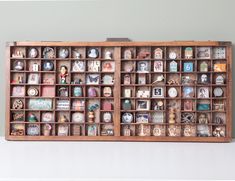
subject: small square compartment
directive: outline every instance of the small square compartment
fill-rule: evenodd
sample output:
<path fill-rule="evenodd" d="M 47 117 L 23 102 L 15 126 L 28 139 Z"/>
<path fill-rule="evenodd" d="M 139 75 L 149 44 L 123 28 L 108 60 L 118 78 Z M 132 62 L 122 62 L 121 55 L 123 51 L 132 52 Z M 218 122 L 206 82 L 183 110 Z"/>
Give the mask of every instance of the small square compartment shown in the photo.
<path fill-rule="evenodd" d="M 14 84 L 21 84 L 26 83 L 26 78 L 24 73 L 20 73 L 16 72 L 18 73 L 12 73 L 11 76 L 11 83 Z"/>
<path fill-rule="evenodd" d="M 226 114 L 222 112 L 214 112 L 213 115 L 212 123 L 217 124 L 226 124 Z"/>
<path fill-rule="evenodd" d="M 151 128 L 151 136 L 161 137 L 166 136 L 166 126 L 161 124 L 154 124 L 156 125 L 152 125 Z"/>
<path fill-rule="evenodd" d="M 121 135 L 124 136 L 135 136 L 135 126 L 130 124 L 124 124 L 126 125 L 122 125 L 121 128 Z"/>
<path fill-rule="evenodd" d="M 122 54 L 121 58 L 124 59 L 135 59 L 136 57 L 137 52 L 136 54 L 136 48 L 134 47 L 123 47 L 121 50 L 121 54 Z"/>
<path fill-rule="evenodd" d="M 31 60 L 26 60 L 26 70 L 30 71 L 35 72 L 41 71 L 41 64 L 40 60 L 37 60 L 33 59 Z"/>
<path fill-rule="evenodd" d="M 102 52 L 102 59 L 109 60 L 115 59 L 114 58 L 114 47 L 103 47 L 101 48 Z"/>
<path fill-rule="evenodd" d="M 32 58 L 30 59 L 39 58 L 41 57 L 41 47 L 27 47 L 26 51 L 27 53 L 26 54 L 27 58 Z"/>
<path fill-rule="evenodd" d="M 181 135 L 181 126 L 179 125 L 168 125 L 167 128 L 167 136 L 174 137 L 180 137 Z"/>
<path fill-rule="evenodd" d="M 194 59 L 195 57 L 195 47 L 192 47 L 188 46 L 186 47 L 182 47 L 182 50 L 181 55 L 183 56 L 180 56 L 184 59 Z"/>
<path fill-rule="evenodd" d="M 181 58 L 181 48 L 179 47 L 167 47 L 167 59 L 172 59 L 170 60 L 179 59 Z"/>
<path fill-rule="evenodd" d="M 84 47 L 72 47 L 71 50 L 71 58 L 76 59 L 82 59 L 86 58 L 86 48 Z"/>
<path fill-rule="evenodd" d="M 137 47 L 137 59 L 143 59 L 141 60 L 146 59 L 150 59 L 151 57 L 151 47 Z"/>
<path fill-rule="evenodd" d="M 101 129 L 100 127 L 101 131 L 100 129 L 100 135 L 103 136 L 114 136 L 114 125 L 112 124 L 104 124 L 100 125 Z"/>
<path fill-rule="evenodd" d="M 71 136 L 85 136 L 85 128 L 84 124 L 71 124 L 70 129 Z"/>
<path fill-rule="evenodd" d="M 86 47 L 86 52 L 87 50 L 86 54 L 86 58 L 96 59 L 97 58 L 101 58 L 101 47 Z"/>

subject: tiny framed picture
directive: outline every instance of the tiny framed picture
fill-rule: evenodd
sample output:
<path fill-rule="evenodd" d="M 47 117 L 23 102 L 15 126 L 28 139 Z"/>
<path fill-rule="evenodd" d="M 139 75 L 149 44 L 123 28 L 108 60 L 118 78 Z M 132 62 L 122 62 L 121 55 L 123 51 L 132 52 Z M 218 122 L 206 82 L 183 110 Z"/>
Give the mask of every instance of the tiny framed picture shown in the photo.
<path fill-rule="evenodd" d="M 137 108 L 135 109 L 140 110 L 149 110 L 150 108 L 150 101 L 148 100 L 137 100 L 136 102 L 137 104 Z"/>
<path fill-rule="evenodd" d="M 99 84 L 99 76 L 100 78 L 99 74 L 88 74 L 86 78 L 86 84 Z"/>
<path fill-rule="evenodd" d="M 214 64 L 214 71 L 217 72 L 226 72 L 226 64 L 225 64 L 218 63 Z"/>
<path fill-rule="evenodd" d="M 149 121 L 149 114 L 145 113 L 137 113 L 136 116 L 136 123 L 148 123 Z"/>
<path fill-rule="evenodd" d="M 177 72 L 178 70 L 178 66 L 177 62 L 173 60 L 173 61 L 170 62 L 169 67 L 169 72 Z"/>
<path fill-rule="evenodd" d="M 106 61 L 102 63 L 102 71 L 105 72 L 114 72 L 115 70 L 115 63 L 112 61 Z"/>
<path fill-rule="evenodd" d="M 163 61 L 154 61 L 154 72 L 163 72 Z"/>
<path fill-rule="evenodd" d="M 211 55 L 211 51 L 210 47 L 198 47 L 197 50 L 197 58 L 202 59 L 210 59 Z"/>
<path fill-rule="evenodd" d="M 28 84 L 39 84 L 39 74 L 31 73 L 30 73 L 28 77 Z"/>
<path fill-rule="evenodd" d="M 138 74 L 138 84 L 146 84 L 146 74 Z"/>
<path fill-rule="evenodd" d="M 142 73 L 148 73 L 149 71 L 149 63 L 146 61 L 139 61 L 137 64 L 137 72 Z"/>
<path fill-rule="evenodd" d="M 187 59 L 192 59 L 193 57 L 193 48 L 191 47 L 186 47 L 184 50 L 184 58 Z"/>
<path fill-rule="evenodd" d="M 58 131 L 57 135 L 60 136 L 68 136 L 69 128 L 70 127 L 66 124 L 60 124 L 58 127 Z"/>
<path fill-rule="evenodd" d="M 127 85 L 131 84 L 131 78 L 130 74 L 125 74 L 123 80 L 124 78 L 123 82 L 126 86 Z"/>
<path fill-rule="evenodd" d="M 75 72 L 84 72 L 85 70 L 85 63 L 86 62 L 82 61 L 76 60 L 78 61 L 74 61 L 72 65 L 72 71 Z"/>
<path fill-rule="evenodd" d="M 154 87 L 152 90 L 152 97 L 164 97 L 164 91 L 163 87 Z"/>
<path fill-rule="evenodd" d="M 184 104 L 184 111 L 192 111 L 193 109 L 193 104 L 192 100 L 185 100 L 183 106 Z"/>
<path fill-rule="evenodd" d="M 88 71 L 92 72 L 96 72 L 100 71 L 100 61 L 88 61 Z"/>
<path fill-rule="evenodd" d="M 215 82 L 215 84 L 224 84 L 225 82 L 224 76 L 222 75 L 216 75 Z"/>
<path fill-rule="evenodd" d="M 209 98 L 209 88 L 207 87 L 199 87 L 197 92 L 198 94 L 197 93 L 198 97 L 199 98 Z"/>
<path fill-rule="evenodd" d="M 193 72 L 193 63 L 191 62 L 186 62 L 183 64 L 184 72 Z"/>
<path fill-rule="evenodd" d="M 200 63 L 199 71 L 202 72 L 208 72 L 208 63 L 204 61 Z"/>
<path fill-rule="evenodd" d="M 12 96 L 21 97 L 25 96 L 25 87 L 21 86 L 14 86 L 12 90 Z"/>
<path fill-rule="evenodd" d="M 129 88 L 125 88 L 124 91 L 124 97 L 127 97 L 125 98 L 130 97 L 131 97 L 131 89 Z"/>
<path fill-rule="evenodd" d="M 130 49 L 126 49 L 124 52 L 124 59 L 132 59 L 133 55 L 132 56 L 132 51 Z"/>
<path fill-rule="evenodd" d="M 213 48 L 213 58 L 216 59 L 225 59 L 226 57 L 226 51 L 225 47 L 217 47 Z"/>
<path fill-rule="evenodd" d="M 154 59 L 162 59 L 163 57 L 163 50 L 160 48 L 156 48 L 154 51 Z"/>

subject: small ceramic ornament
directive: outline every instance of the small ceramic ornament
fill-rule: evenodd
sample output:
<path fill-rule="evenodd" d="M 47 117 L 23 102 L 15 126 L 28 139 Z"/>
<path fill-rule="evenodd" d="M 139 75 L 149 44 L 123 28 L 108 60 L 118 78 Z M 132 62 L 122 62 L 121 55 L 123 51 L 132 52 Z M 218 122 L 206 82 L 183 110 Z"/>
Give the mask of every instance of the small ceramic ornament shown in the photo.
<path fill-rule="evenodd" d="M 124 113 L 122 116 L 122 122 L 125 123 L 131 123 L 133 120 L 133 115 L 130 113 Z"/>
<path fill-rule="evenodd" d="M 46 71 L 52 71 L 54 69 L 54 65 L 53 61 L 48 60 L 44 60 L 46 61 L 43 61 L 43 70 Z"/>
<path fill-rule="evenodd" d="M 91 58 L 97 58 L 99 56 L 99 52 L 98 49 L 94 48 L 93 48 L 89 50 L 88 53 L 88 57 Z"/>
<path fill-rule="evenodd" d="M 30 48 L 28 53 L 28 57 L 31 58 L 36 58 L 38 55 L 38 50 L 35 48 Z"/>
<path fill-rule="evenodd" d="M 59 49 L 59 58 L 67 58 L 69 55 L 69 49 L 67 48 L 62 47 L 60 48 Z"/>
<path fill-rule="evenodd" d="M 112 59 L 112 53 L 110 51 L 106 51 L 105 54 L 105 59 L 110 59 L 108 60 Z"/>
<path fill-rule="evenodd" d="M 60 136 L 68 136 L 68 134 L 69 126 L 66 124 L 61 124 L 58 126 L 58 130 L 57 133 L 58 131 L 57 135 Z"/>
<path fill-rule="evenodd" d="M 191 62 L 188 62 L 184 63 L 184 72 L 193 72 L 193 63 Z"/>
<path fill-rule="evenodd" d="M 17 50 L 12 54 L 12 58 L 24 58 L 24 54 L 21 50 Z"/>
<path fill-rule="evenodd" d="M 19 99 L 15 99 L 17 100 L 14 100 L 12 107 L 14 109 L 23 109 L 24 106 L 23 102 Z"/>
<path fill-rule="evenodd" d="M 45 47 L 43 50 L 43 58 L 48 59 L 56 58 L 55 57 L 55 52 L 53 48 L 49 47 Z"/>
<path fill-rule="evenodd" d="M 178 65 L 176 61 L 171 61 L 170 64 L 169 71 L 172 72 L 177 72 L 177 71 L 178 67 L 177 69 Z"/>
<path fill-rule="evenodd" d="M 72 114 L 72 122 L 79 123 L 84 123 L 85 119 L 84 113 L 78 112 L 76 112 Z"/>
<path fill-rule="evenodd" d="M 73 88 L 73 96 L 76 97 L 81 97 L 83 95 L 82 92 L 82 87 L 79 87 L 77 86 Z"/>
<path fill-rule="evenodd" d="M 32 71 L 39 71 L 39 64 L 35 62 L 32 66 Z"/>
<path fill-rule="evenodd" d="M 52 126 L 49 124 L 44 124 L 43 127 L 43 131 L 42 131 L 44 136 L 50 136 L 51 134 Z"/>
<path fill-rule="evenodd" d="M 154 59 L 162 59 L 163 57 L 163 50 L 160 48 L 156 48 L 154 51 Z"/>
<path fill-rule="evenodd" d="M 28 122 L 37 122 L 37 117 L 32 113 L 30 114 L 29 114 L 28 118 Z"/>
<path fill-rule="evenodd" d="M 177 53 L 173 51 L 172 50 L 169 54 L 169 58 L 174 60 L 175 59 L 177 58 Z"/>
<path fill-rule="evenodd" d="M 129 49 L 128 49 L 124 51 L 124 59 L 132 59 L 132 51 Z"/>
<path fill-rule="evenodd" d="M 27 90 L 27 94 L 30 96 L 37 96 L 39 92 L 37 88 L 33 87 L 32 87 Z"/>
<path fill-rule="evenodd" d="M 166 135 L 165 126 L 163 125 L 154 125 L 153 130 L 153 136 L 165 136 Z"/>
<path fill-rule="evenodd" d="M 141 50 L 138 54 L 137 58 L 140 59 L 146 59 L 150 58 L 150 54 L 151 55 L 149 51 L 145 50 Z"/>
<path fill-rule="evenodd" d="M 106 97 L 111 97 L 112 95 L 112 91 L 111 87 L 104 87 L 103 90 L 103 96 Z"/>
<path fill-rule="evenodd" d="M 131 110 L 131 101 L 127 99 L 128 100 L 124 100 L 122 104 L 123 111 L 124 110 Z"/>
<path fill-rule="evenodd" d="M 42 115 L 42 122 L 53 122 L 54 118 L 53 117 L 53 113 L 51 112 L 43 112 Z"/>
<path fill-rule="evenodd" d="M 168 90 L 168 93 L 169 97 L 173 98 L 177 97 L 177 95 L 178 93 L 176 88 L 172 87 Z"/>
<path fill-rule="evenodd" d="M 221 75 L 217 75 L 215 80 L 215 84 L 224 84 L 224 77 Z"/>
<path fill-rule="evenodd" d="M 224 92 L 222 88 L 218 87 L 216 87 L 213 92 L 215 97 L 222 97 L 223 93 Z"/>
<path fill-rule="evenodd" d="M 192 47 L 186 47 L 185 50 L 184 55 L 186 56 L 183 58 L 188 59 L 192 59 L 193 57 L 193 51 Z"/>
<path fill-rule="evenodd" d="M 78 59 L 82 58 L 81 57 L 81 55 L 78 49 L 74 49 L 72 52 L 72 57 Z"/>
<path fill-rule="evenodd" d="M 69 69 L 64 65 L 63 64 L 60 68 L 60 83 L 62 84 L 66 84 L 66 78 L 68 75 L 67 70 Z"/>
<path fill-rule="evenodd" d="M 24 69 L 24 62 L 21 60 L 16 60 L 13 65 L 13 69 L 16 70 L 18 70 L 19 71 Z"/>
<path fill-rule="evenodd" d="M 112 122 L 112 114 L 110 112 L 106 112 L 104 113 L 103 114 L 103 122 L 108 123 Z"/>
<path fill-rule="evenodd" d="M 203 72 L 208 72 L 208 65 L 204 60 L 200 65 L 200 70 L 198 71 Z"/>
<path fill-rule="evenodd" d="M 213 48 L 213 58 L 216 59 L 225 59 L 226 55 L 226 51 L 225 47 L 217 47 Z"/>
<path fill-rule="evenodd" d="M 95 88 L 93 87 L 89 87 L 88 90 L 88 97 L 97 97 L 97 92 Z"/>

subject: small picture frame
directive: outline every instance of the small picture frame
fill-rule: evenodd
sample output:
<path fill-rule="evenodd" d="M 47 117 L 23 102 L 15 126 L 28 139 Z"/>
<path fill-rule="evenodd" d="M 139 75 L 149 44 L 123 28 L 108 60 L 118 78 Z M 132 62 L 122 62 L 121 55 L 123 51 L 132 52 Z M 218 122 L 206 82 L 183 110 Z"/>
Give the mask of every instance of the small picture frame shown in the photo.
<path fill-rule="evenodd" d="M 198 83 L 204 84 L 208 84 L 210 82 L 209 79 L 209 75 L 207 74 L 203 74 L 199 75 L 199 78 Z"/>
<path fill-rule="evenodd" d="M 214 71 L 217 72 L 226 72 L 226 64 L 222 63 L 215 63 L 214 66 Z"/>
<path fill-rule="evenodd" d="M 72 65 L 72 71 L 75 72 L 84 72 L 85 70 L 85 62 L 84 61 L 76 60 L 78 61 L 74 61 Z"/>
<path fill-rule="evenodd" d="M 130 74 L 125 74 L 123 80 L 123 84 L 127 85 L 131 84 L 131 78 Z"/>
<path fill-rule="evenodd" d="M 91 61 L 88 61 L 88 71 L 93 72 L 99 72 L 100 70 L 100 61 L 96 61 L 95 60 Z"/>
<path fill-rule="evenodd" d="M 12 96 L 18 97 L 22 97 L 25 96 L 25 87 L 21 86 L 14 86 L 12 89 Z"/>
<path fill-rule="evenodd" d="M 192 59 L 193 57 L 193 48 L 191 47 L 186 47 L 184 50 L 184 58 L 187 59 Z"/>
<path fill-rule="evenodd" d="M 205 61 L 204 61 L 200 63 L 199 71 L 202 72 L 208 72 L 208 63 Z"/>
<path fill-rule="evenodd" d="M 191 62 L 186 62 L 183 64 L 184 70 L 184 72 L 193 72 L 193 63 Z"/>
<path fill-rule="evenodd" d="M 69 127 L 68 124 L 59 124 L 58 126 L 58 130 L 57 135 L 60 136 L 68 136 Z"/>
<path fill-rule="evenodd" d="M 138 84 L 146 84 L 146 74 L 138 74 Z"/>
<path fill-rule="evenodd" d="M 88 74 L 86 77 L 86 84 L 99 84 L 99 80 L 100 78 L 99 74 Z"/>
<path fill-rule="evenodd" d="M 158 97 L 163 98 L 164 96 L 164 91 L 163 87 L 154 87 L 152 90 L 152 97 Z"/>
<path fill-rule="evenodd" d="M 149 63 L 146 61 L 141 61 L 137 62 L 137 72 L 142 73 L 148 73 L 149 71 Z"/>
<path fill-rule="evenodd" d="M 154 51 L 154 59 L 162 59 L 163 57 L 163 50 L 160 48 L 156 48 Z"/>
<path fill-rule="evenodd" d="M 177 72 L 178 70 L 178 63 L 177 62 L 173 60 L 173 61 L 170 62 L 169 67 L 169 72 Z"/>
<path fill-rule="evenodd" d="M 196 97 L 201 98 L 209 98 L 209 88 L 207 87 L 199 87 L 197 91 L 197 95 L 199 95 Z"/>
<path fill-rule="evenodd" d="M 39 74 L 31 73 L 30 73 L 28 77 L 28 84 L 39 84 Z"/>
<path fill-rule="evenodd" d="M 184 103 L 184 111 L 192 111 L 193 109 L 193 101 L 191 100 L 185 100 Z"/>
<path fill-rule="evenodd" d="M 115 70 L 115 63 L 112 61 L 106 61 L 102 63 L 102 71 L 105 72 L 114 72 Z"/>
<path fill-rule="evenodd" d="M 105 84 L 114 84 L 114 79 L 113 75 L 106 74 L 108 75 L 104 75 L 102 78 L 102 83 Z"/>
<path fill-rule="evenodd" d="M 137 90 L 136 96 L 139 98 L 149 98 L 150 96 L 150 91 L 145 89 L 141 89 Z"/>
<path fill-rule="evenodd" d="M 225 83 L 225 80 L 223 75 L 216 75 L 215 82 L 215 84 L 220 85 Z"/>
<path fill-rule="evenodd" d="M 226 57 L 226 51 L 225 47 L 214 47 L 213 50 L 213 59 L 225 59 Z"/>
<path fill-rule="evenodd" d="M 148 100 L 138 100 L 136 101 L 137 105 L 136 103 L 137 107 L 136 110 L 149 110 L 150 108 L 150 101 Z"/>
<path fill-rule="evenodd" d="M 198 47 L 197 50 L 197 58 L 202 59 L 210 59 L 211 57 L 211 51 L 210 47 Z"/>
<path fill-rule="evenodd" d="M 131 93 L 132 89 L 128 88 L 125 88 L 124 91 L 124 97 L 128 98 L 131 97 Z"/>
<path fill-rule="evenodd" d="M 136 123 L 149 123 L 149 114 L 145 113 L 137 113 L 136 116 Z"/>
<path fill-rule="evenodd" d="M 163 72 L 163 61 L 154 61 L 154 72 Z"/>

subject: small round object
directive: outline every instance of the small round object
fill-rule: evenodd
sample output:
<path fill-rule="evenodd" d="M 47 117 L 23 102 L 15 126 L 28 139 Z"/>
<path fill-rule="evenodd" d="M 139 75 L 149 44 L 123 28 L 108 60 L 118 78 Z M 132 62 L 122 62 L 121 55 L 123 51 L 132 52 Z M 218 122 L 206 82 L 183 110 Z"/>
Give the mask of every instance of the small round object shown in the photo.
<path fill-rule="evenodd" d="M 91 58 L 97 58 L 99 56 L 99 52 L 98 49 L 94 48 L 93 48 L 89 50 L 88 53 L 88 57 Z"/>
<path fill-rule="evenodd" d="M 177 92 L 176 88 L 172 87 L 168 90 L 168 93 L 169 97 L 174 98 L 176 97 L 178 93 Z"/>
<path fill-rule="evenodd" d="M 67 48 L 61 47 L 59 50 L 59 58 L 67 58 L 69 55 L 69 50 Z"/>
<path fill-rule="evenodd" d="M 78 112 L 74 113 L 72 115 L 72 122 L 79 123 L 84 123 L 84 118 L 85 120 L 84 115 L 85 114 Z"/>
<path fill-rule="evenodd" d="M 221 97 L 223 94 L 223 89 L 219 87 L 215 88 L 213 92 L 215 97 Z"/>
<path fill-rule="evenodd" d="M 174 52 L 170 52 L 169 54 L 169 58 L 172 59 L 176 59 L 177 58 L 177 54 Z"/>
<path fill-rule="evenodd" d="M 38 94 L 38 90 L 35 88 L 29 88 L 27 92 L 28 95 L 31 96 L 37 96 Z"/>
<path fill-rule="evenodd" d="M 53 61 L 47 60 L 46 59 L 43 63 L 43 70 L 46 71 L 52 71 L 54 67 Z"/>
<path fill-rule="evenodd" d="M 163 107 L 163 101 L 158 101 L 157 105 L 161 107 L 162 105 Z"/>
<path fill-rule="evenodd" d="M 125 123 L 131 123 L 133 120 L 133 115 L 130 113 L 124 113 L 122 116 L 122 122 Z"/>
<path fill-rule="evenodd" d="M 38 55 L 38 50 L 35 48 L 30 48 L 29 50 L 28 57 L 31 58 L 36 58 Z"/>
<path fill-rule="evenodd" d="M 12 105 L 13 109 L 23 109 L 24 104 L 23 103 L 20 99 L 16 99 L 13 103 L 13 107 Z"/>
<path fill-rule="evenodd" d="M 55 52 L 53 48 L 49 47 L 45 47 L 43 51 L 43 58 L 49 58 L 47 59 L 55 58 Z"/>
<path fill-rule="evenodd" d="M 42 113 L 42 122 L 53 122 L 53 113 L 49 112 L 46 112 Z"/>
<path fill-rule="evenodd" d="M 19 71 L 24 69 L 24 64 L 22 60 L 16 60 L 13 65 L 13 69 L 16 70 L 18 70 Z"/>

